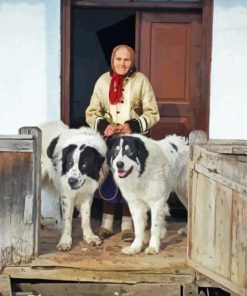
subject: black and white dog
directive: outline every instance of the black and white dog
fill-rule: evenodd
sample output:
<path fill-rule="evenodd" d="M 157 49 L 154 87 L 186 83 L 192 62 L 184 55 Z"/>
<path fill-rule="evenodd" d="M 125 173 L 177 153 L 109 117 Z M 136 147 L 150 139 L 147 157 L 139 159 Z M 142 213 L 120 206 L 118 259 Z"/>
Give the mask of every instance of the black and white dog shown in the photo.
<path fill-rule="evenodd" d="M 149 245 L 144 251 L 148 254 L 154 254 L 159 252 L 160 246 L 160 239 L 164 237 L 166 233 L 165 222 L 165 216 L 169 214 L 169 209 L 167 203 L 168 198 L 171 192 L 175 192 L 183 203 L 187 208 L 187 166 L 189 158 L 189 148 L 188 143 L 185 138 L 172 135 L 160 141 L 156 141 L 138 134 L 129 135 L 121 136 L 112 138 L 109 144 L 109 149 L 107 153 L 107 161 L 113 173 L 114 178 L 122 193 L 129 205 L 134 225 L 135 233 L 135 239 L 131 245 L 122 249 L 122 253 L 127 254 L 135 254 L 141 251 L 144 243 L 144 236 L 147 218 L 147 211 L 151 209 L 151 235 Z"/>
<path fill-rule="evenodd" d="M 66 125 L 61 122 L 52 122 L 41 126 L 42 134 L 42 154 L 41 158 L 42 176 L 42 192 L 48 191 L 53 193 L 54 198 L 61 198 L 63 226 L 62 231 L 62 235 L 57 246 L 58 250 L 66 251 L 70 249 L 72 244 L 72 216 L 75 205 L 81 213 L 81 225 L 83 232 L 83 238 L 88 244 L 93 246 L 101 244 L 101 240 L 92 232 L 90 221 L 91 203 L 92 205 L 93 195 L 99 184 L 104 178 L 107 173 L 105 161 L 107 147 L 102 137 L 90 128 L 83 127 L 79 129 L 69 129 Z"/>

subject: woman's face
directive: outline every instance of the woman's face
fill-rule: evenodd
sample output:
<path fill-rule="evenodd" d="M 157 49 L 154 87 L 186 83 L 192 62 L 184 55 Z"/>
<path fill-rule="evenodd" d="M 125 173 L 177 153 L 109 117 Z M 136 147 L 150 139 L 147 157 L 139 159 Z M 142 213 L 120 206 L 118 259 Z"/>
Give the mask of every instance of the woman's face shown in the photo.
<path fill-rule="evenodd" d="M 131 56 L 130 53 L 127 48 L 121 47 L 123 48 L 119 48 L 115 53 L 115 55 L 113 59 L 113 67 L 115 72 L 120 75 L 126 75 L 128 72 L 132 64 Z"/>

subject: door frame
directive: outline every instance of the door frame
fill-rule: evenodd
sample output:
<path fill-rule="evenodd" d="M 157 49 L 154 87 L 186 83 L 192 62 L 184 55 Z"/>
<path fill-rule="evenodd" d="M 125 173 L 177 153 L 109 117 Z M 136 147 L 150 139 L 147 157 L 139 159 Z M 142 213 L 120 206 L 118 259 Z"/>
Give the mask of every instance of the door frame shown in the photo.
<path fill-rule="evenodd" d="M 138 10 L 152 11 L 158 10 L 160 11 L 164 10 L 172 12 L 194 11 L 198 11 L 202 12 L 202 50 L 201 73 L 201 83 L 200 87 L 201 91 L 201 105 L 204 111 L 207 115 L 207 128 L 206 132 L 208 133 L 209 119 L 210 91 L 211 52 L 212 44 L 213 0 L 202 0 L 196 3 L 195 2 L 177 3 L 164 2 L 154 3 L 150 1 L 145 3 L 129 1 L 130 2 L 122 1 L 117 2 L 110 0 L 108 1 L 102 0 L 84 1 L 82 0 L 60 0 L 61 8 L 61 105 L 61 120 L 68 125 L 70 122 L 70 108 L 71 86 L 71 50 L 72 12 L 73 7 L 91 8 L 103 9 L 107 8 L 114 9 L 134 9 L 137 11 L 136 30 L 136 44 L 139 44 L 140 36 L 140 15 L 138 14 Z M 140 48 L 136 47 L 137 67 L 139 63 Z"/>

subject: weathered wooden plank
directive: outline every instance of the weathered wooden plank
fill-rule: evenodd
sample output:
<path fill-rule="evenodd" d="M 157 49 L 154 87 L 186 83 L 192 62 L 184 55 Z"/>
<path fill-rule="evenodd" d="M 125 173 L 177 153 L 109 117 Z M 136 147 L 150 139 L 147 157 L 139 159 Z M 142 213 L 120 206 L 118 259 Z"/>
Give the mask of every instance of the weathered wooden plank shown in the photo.
<path fill-rule="evenodd" d="M 2 266 L 8 264 L 17 263 L 21 260 L 27 260 L 33 255 L 33 225 L 23 223 L 24 214 L 25 196 L 29 195 L 33 195 L 33 177 L 32 172 L 33 160 L 31 152 L 1 152 L 0 155 L 0 231 L 1 240 L 0 245 L 1 254 L 0 261 Z"/>
<path fill-rule="evenodd" d="M 235 191 L 233 198 L 232 234 L 232 253 L 231 276 L 231 280 L 235 283 L 245 287 L 247 290 L 247 195 L 240 194 Z"/>
<path fill-rule="evenodd" d="M 128 284 L 96 283 L 77 282 L 75 283 L 37 283 L 33 284 L 27 283 L 20 283 L 19 286 L 23 291 L 33 291 L 34 295 L 38 295 L 39 292 L 41 295 L 45 295 L 82 296 L 98 295 L 111 296 L 136 296 L 155 295 L 176 296 L 180 295 L 180 285 L 168 285 L 161 283 L 152 283 Z M 28 294 L 18 295 L 15 296 L 34 296 Z"/>
<path fill-rule="evenodd" d="M 27 194 L 24 198 L 25 202 L 24 203 L 24 223 L 27 224 L 31 224 L 33 223 L 34 205 L 34 199 L 33 195 Z"/>
<path fill-rule="evenodd" d="M 0 151 L 4 151 L 21 152 L 32 152 L 33 150 L 33 142 L 32 138 L 16 138 L 4 138 L 0 139 Z"/>
<path fill-rule="evenodd" d="M 208 287 L 206 288 L 212 287 L 216 287 L 221 289 L 227 292 L 232 296 L 239 296 L 239 294 L 234 292 L 225 286 L 223 286 L 211 278 L 207 277 L 204 275 L 198 272 L 196 274 L 196 285 L 199 287 Z"/>
<path fill-rule="evenodd" d="M 189 175 L 188 194 L 188 215 L 187 234 L 187 255 L 190 259 L 193 255 L 191 254 L 194 252 L 193 245 L 192 237 L 194 232 L 196 232 L 197 231 L 193 228 L 197 226 L 194 222 L 194 215 L 195 207 L 193 206 L 195 203 L 196 194 L 195 193 L 197 189 L 197 181 L 198 173 L 193 170 L 193 166 L 191 165 L 189 169 Z"/>
<path fill-rule="evenodd" d="M 42 139 L 42 134 L 41 130 L 37 127 L 22 127 L 19 129 L 19 133 L 24 136 L 27 135 L 32 136 L 34 142 L 33 147 L 34 145 L 34 159 L 33 176 L 34 198 L 33 213 L 34 233 L 34 255 L 38 255 L 39 251 L 39 244 L 40 231 L 41 209 L 41 161 Z"/>
<path fill-rule="evenodd" d="M 12 296 L 11 285 L 10 279 L 8 275 L 0 275 L 0 295 L 3 296 Z"/>
<path fill-rule="evenodd" d="M 235 182 L 247 187 L 246 168 L 247 156 L 227 156 L 219 153 L 215 153 L 210 151 L 207 151 L 205 147 L 200 147 L 196 145 L 193 150 L 194 159 L 193 163 L 198 165 L 200 164 L 210 172 L 221 175 Z"/>
<path fill-rule="evenodd" d="M 149 9 L 170 9 L 168 10 L 175 9 L 188 9 L 193 10 L 191 9 L 201 10 L 202 6 L 201 2 L 200 1 L 192 3 L 187 3 L 185 2 L 181 3 L 159 2 L 153 2 L 151 1 L 147 2 L 141 1 L 143 2 L 133 2 L 128 0 L 118 1 L 94 0 L 88 1 L 77 0 L 73 0 L 73 6 L 80 6 L 90 8 L 113 8 L 138 9 L 142 8 Z"/>
<path fill-rule="evenodd" d="M 195 169 L 197 172 L 202 174 L 216 181 L 221 184 L 230 188 L 233 190 L 234 190 L 241 193 L 247 193 L 247 187 L 237 183 L 217 173 L 212 172 L 207 168 L 206 168 L 200 164 L 195 164 Z"/>
<path fill-rule="evenodd" d="M 208 143 L 204 145 L 195 145 L 191 148 L 190 165 L 190 172 L 191 176 L 197 175 L 197 178 L 190 178 L 190 182 L 194 182 L 197 184 L 189 184 L 189 202 L 191 203 L 189 208 L 191 212 L 189 227 L 188 261 L 190 266 L 194 267 L 198 271 L 217 282 L 222 286 L 241 295 L 247 295 L 247 214 L 247 158 L 246 153 L 247 141 L 241 141 L 241 147 L 237 146 L 240 143 L 219 143 L 215 142 L 215 145 Z M 204 238 L 201 237 L 199 230 L 204 233 Z M 235 153 L 241 153 L 241 155 L 233 154 Z M 223 153 L 232 153 L 227 155 Z"/>
<path fill-rule="evenodd" d="M 245 140 L 229 139 L 210 139 L 207 144 L 207 146 L 211 146 L 213 145 L 219 147 L 216 149 L 218 149 L 222 146 L 247 146 L 247 141 Z"/>
<path fill-rule="evenodd" d="M 247 154 L 247 141 L 243 140 L 213 140 L 211 139 L 207 144 L 205 147 L 207 147 L 207 150 L 217 153 L 222 153 L 235 155 L 233 154 Z"/>
<path fill-rule="evenodd" d="M 198 177 L 204 179 L 204 182 L 203 203 L 201 207 L 201 212 L 197 213 L 200 215 L 200 219 L 204 229 L 202 230 L 204 234 L 204 241 L 203 238 L 200 242 L 201 246 L 203 246 L 202 264 L 213 270 L 216 264 L 215 251 L 215 245 L 216 235 L 217 229 L 215 224 L 216 216 L 216 198 L 215 200 L 216 192 L 216 183 L 210 179 L 200 175 Z M 201 203 L 201 197 L 200 199 L 201 192 L 201 188 L 199 185 L 197 195 L 198 193 L 198 203 Z M 207 223 L 205 223 L 205 216 L 207 219 Z"/>
<path fill-rule="evenodd" d="M 14 140 L 29 140 L 33 139 L 33 136 L 31 135 L 26 135 L 28 134 L 24 135 L 17 134 L 15 135 L 1 135 L 0 133 L 0 141 L 5 140 L 9 140 L 7 139 Z"/>
<path fill-rule="evenodd" d="M 214 152 L 226 154 L 237 155 L 247 155 L 247 146 L 232 146 L 234 145 L 227 146 L 223 146 L 219 147 L 211 145 L 210 147 L 209 145 L 209 150 Z"/>
<path fill-rule="evenodd" d="M 0 136 L 0 235 L 1 239 L 0 244 L 0 268 L 6 265 L 19 263 L 21 261 L 29 261 L 38 248 L 38 234 L 40 215 L 40 165 L 41 143 L 41 137 L 37 137 L 42 133 L 36 128 L 27 129 L 23 128 L 24 135 Z"/>
<path fill-rule="evenodd" d="M 199 174 L 197 180 L 197 190 L 193 193 L 195 194 L 194 201 L 197 206 L 194 207 L 192 236 L 192 255 L 197 261 L 211 269 L 214 269 L 215 261 L 214 262 L 215 252 L 214 254 L 215 236 L 215 183 L 208 178 L 204 176 Z M 206 219 L 207 223 L 205 223 L 205 216 L 207 220 Z"/>
<path fill-rule="evenodd" d="M 182 290 L 182 294 L 180 290 L 180 294 L 178 295 L 185 296 L 191 296 L 196 295 L 194 296 L 198 295 L 197 290 L 197 288 L 195 284 L 190 284 L 192 285 L 183 285 Z"/>
<path fill-rule="evenodd" d="M 197 208 L 192 206 L 191 228 L 189 231 L 191 238 L 190 237 L 191 243 L 190 245 L 191 249 L 191 256 L 194 258 L 200 257 L 201 259 L 201 254 L 202 250 L 196 249 L 195 250 L 194 246 L 201 245 L 200 241 L 202 240 L 203 236 L 202 232 L 199 226 L 204 224 L 199 224 L 200 222 L 200 218 L 201 216 L 197 213 L 201 210 Z M 197 204 L 197 200 L 198 196 L 197 192 L 199 185 L 200 187 L 200 182 L 198 174 L 194 174 L 193 182 L 195 182 L 195 184 L 193 184 L 192 199 L 191 197 L 192 203 L 192 205 Z"/>
<path fill-rule="evenodd" d="M 216 187 L 215 201 L 216 205 L 215 208 L 215 245 L 211 247 L 215 250 L 214 263 L 215 267 L 213 270 L 219 274 L 229 279 L 230 279 L 231 254 L 231 244 L 232 236 L 231 238 L 232 215 L 232 190 L 229 188 L 218 183 Z"/>
<path fill-rule="evenodd" d="M 238 295 L 245 296 L 247 295 L 247 289 L 244 287 L 242 287 L 234 283 L 230 280 L 225 278 L 224 277 L 219 275 L 214 272 L 209 270 L 200 264 L 194 261 L 195 260 L 188 259 L 188 261 L 189 265 L 199 272 L 208 277 L 214 280 L 214 282 L 219 283 L 219 286 L 221 286 L 225 287 L 231 291 L 238 294 Z"/>
<path fill-rule="evenodd" d="M 116 233 L 108 239 L 104 241 L 103 245 L 96 247 L 89 247 L 81 238 L 80 219 L 77 218 L 73 220 L 73 248 L 68 252 L 57 252 L 56 245 L 60 235 L 59 231 L 51 224 L 47 224 L 41 231 L 41 254 L 34 260 L 30 263 L 16 267 L 6 267 L 3 272 L 12 276 L 12 278 L 35 279 L 62 281 L 69 281 L 119 283 L 135 284 L 140 283 L 159 283 L 171 285 L 180 285 L 193 283 L 195 276 L 195 272 L 187 266 L 186 251 L 186 236 L 181 236 L 177 235 L 177 230 L 186 223 L 181 223 L 167 222 L 168 231 L 167 236 L 162 242 L 161 253 L 155 256 L 148 256 L 143 252 L 134 256 L 128 256 L 121 254 L 121 247 L 128 245 L 121 240 L 121 234 L 115 226 Z M 93 220 L 92 227 L 96 229 L 95 221 Z"/>
<path fill-rule="evenodd" d="M 192 221 L 191 236 L 192 243 L 191 244 L 191 257 L 197 262 L 208 268 L 209 270 L 216 271 L 225 276 L 229 276 L 229 269 L 230 261 L 227 262 L 225 258 L 230 258 L 231 234 L 230 228 L 231 226 L 231 219 L 227 220 L 226 217 L 231 217 L 231 197 L 232 191 L 225 187 L 220 186 L 214 181 L 204 176 L 199 174 L 197 180 L 197 191 L 193 192 L 193 197 L 192 202 L 194 206 Z"/>
<path fill-rule="evenodd" d="M 143 272 L 157 272 L 178 273 L 182 272 L 187 273 L 191 272 L 187 265 L 186 252 L 186 236 L 177 235 L 177 230 L 185 225 L 185 223 L 180 223 L 168 222 L 167 227 L 168 231 L 166 236 L 161 243 L 161 252 L 155 256 L 147 256 L 144 251 L 135 256 L 127 256 L 121 253 L 121 249 L 127 245 L 121 239 L 121 235 L 116 224 L 114 228 L 115 233 L 100 246 L 96 247 L 89 247 L 82 239 L 80 224 L 80 219 L 73 219 L 73 244 L 71 252 L 58 252 L 56 246 L 60 238 L 60 232 L 55 228 L 53 224 L 46 224 L 41 233 L 40 256 L 31 262 L 31 266 L 38 268 L 62 267 L 73 268 L 78 268 L 82 270 L 102 270 L 109 271 L 113 270 L 117 271 L 140 270 Z M 97 229 L 99 220 L 95 221 L 93 219 L 92 224 L 93 230 Z"/>
<path fill-rule="evenodd" d="M 180 273 L 158 272 L 143 272 L 142 270 L 136 271 L 127 270 L 125 271 L 108 270 L 110 271 L 98 270 L 86 270 L 75 268 L 33 268 L 25 266 L 19 267 L 6 267 L 2 273 L 12 276 L 10 278 L 30 279 L 65 281 L 95 282 L 118 283 L 135 284 L 144 282 L 149 283 L 176 284 L 189 284 L 193 283 L 195 275 L 191 269 L 191 274 L 184 273 Z"/>

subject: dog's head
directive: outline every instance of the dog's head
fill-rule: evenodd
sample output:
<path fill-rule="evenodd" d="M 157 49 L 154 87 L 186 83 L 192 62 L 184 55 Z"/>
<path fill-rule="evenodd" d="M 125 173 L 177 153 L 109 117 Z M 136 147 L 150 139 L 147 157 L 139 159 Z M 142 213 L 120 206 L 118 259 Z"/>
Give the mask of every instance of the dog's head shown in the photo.
<path fill-rule="evenodd" d="M 148 152 L 143 141 L 139 138 L 134 136 L 118 136 L 120 137 L 115 137 L 109 140 L 108 143 L 107 162 L 114 174 L 120 178 L 126 178 L 131 175 L 133 171 L 138 173 L 138 176 L 141 176 L 145 169 L 146 160 L 148 156 Z"/>
<path fill-rule="evenodd" d="M 100 170 L 103 164 L 105 158 L 94 148 L 90 146 L 83 144 L 71 144 L 65 147 L 61 147 L 59 144 L 59 137 L 53 139 L 48 147 L 47 152 L 48 157 L 51 159 L 56 173 L 61 175 L 62 181 L 68 183 L 66 184 L 70 189 L 75 190 L 81 188 L 84 184 L 88 178 L 95 179 L 93 180 L 98 181 L 100 177 Z"/>

